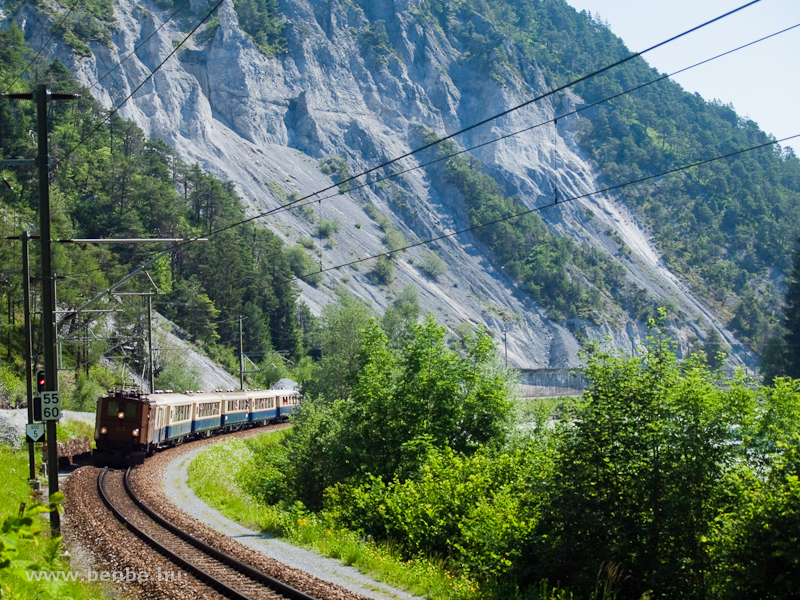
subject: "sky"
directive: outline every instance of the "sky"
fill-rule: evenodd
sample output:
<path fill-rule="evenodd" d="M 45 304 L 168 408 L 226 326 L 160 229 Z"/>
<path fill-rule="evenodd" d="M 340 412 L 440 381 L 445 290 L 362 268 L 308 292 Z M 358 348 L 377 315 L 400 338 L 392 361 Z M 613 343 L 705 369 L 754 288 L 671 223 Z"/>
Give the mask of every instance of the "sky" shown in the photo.
<path fill-rule="evenodd" d="M 698 93 L 707 100 L 718 100 L 725 104 L 731 104 L 738 114 L 753 120 L 766 132 L 780 139 L 800 133 L 800 27 L 672 78 L 688 91 Z M 746 4 L 750 0 L 567 0 L 577 11 L 586 10 L 603 20 L 631 51 L 639 52 L 709 20 Z M 720 21 L 644 55 L 646 62 L 663 73 L 670 73 L 734 48 L 800 23 L 800 0 L 763 0 Z M 793 147 L 796 155 L 800 156 L 800 137 L 780 145 Z"/>

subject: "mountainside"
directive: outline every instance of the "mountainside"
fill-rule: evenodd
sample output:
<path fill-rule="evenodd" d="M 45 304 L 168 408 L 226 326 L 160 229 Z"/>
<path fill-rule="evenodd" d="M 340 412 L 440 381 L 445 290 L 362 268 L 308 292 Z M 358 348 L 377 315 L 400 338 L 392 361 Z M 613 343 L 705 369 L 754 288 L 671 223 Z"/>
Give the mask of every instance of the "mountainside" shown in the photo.
<path fill-rule="evenodd" d="M 571 78 L 620 58 L 626 50 L 605 28 L 556 0 L 541 3 L 519 2 L 519 13 L 504 16 L 496 3 L 289 0 L 264 6 L 260 38 L 241 29 L 239 16 L 249 4 L 224 1 L 214 15 L 119 111 L 150 136 L 170 144 L 181 159 L 234 184 L 253 214 L 270 211 L 453 132 L 522 103 Z M 765 307 L 774 299 L 789 257 L 779 264 L 774 257 L 793 243 L 800 174 L 796 158 L 768 150 L 767 162 L 778 164 L 784 229 L 769 230 L 773 245 L 765 250 L 749 239 L 723 258 L 711 251 L 699 257 L 675 247 L 675 239 L 696 237 L 670 210 L 698 210 L 712 199 L 720 208 L 691 225 L 709 230 L 713 249 L 732 244 L 725 230 L 746 238 L 749 231 L 736 218 L 745 207 L 726 207 L 724 198 L 748 197 L 730 176 L 716 170 L 665 179 L 647 187 L 581 198 L 515 220 L 440 240 L 433 245 L 443 264 L 423 246 L 334 270 L 301 283 L 301 297 L 317 313 L 342 286 L 382 311 L 406 283 L 420 290 L 420 305 L 453 329 L 462 322 L 486 325 L 501 341 L 506 329 L 509 360 L 521 367 L 576 366 L 580 340 L 610 336 L 617 347 L 634 352 L 657 305 L 668 305 L 672 330 L 683 353 L 717 334 L 731 345 L 732 364 L 753 364 L 754 356 L 735 336 L 757 343 L 766 329 L 748 331 L 749 315 L 736 313 L 745 300 Z M 693 154 L 696 124 L 677 113 L 668 128 L 648 122 L 642 105 L 628 100 L 618 111 L 602 109 L 584 117 L 560 115 L 638 84 L 651 72 L 640 59 L 616 80 L 604 79 L 538 102 L 369 176 L 367 182 L 402 169 L 403 174 L 362 188 L 363 179 L 313 197 L 307 205 L 260 219 L 290 246 L 297 244 L 314 259 L 298 262 L 326 269 L 467 228 L 517 211 L 583 195 L 604 187 L 709 157 Z M 145 1 L 120 0 L 96 19 L 97 28 L 110 34 L 82 38 L 85 50 L 65 34 L 48 46 L 105 107 L 119 104 L 162 62 L 212 5 L 200 0 L 167 22 L 174 7 Z M 14 3 L 15 17 L 33 48 L 41 48 L 49 36 L 51 17 L 33 5 Z M 731 128 L 757 143 L 763 135 L 728 109 L 707 104 L 669 85 L 670 102 L 697 103 L 696 111 L 730 112 Z M 426 163 L 520 130 L 527 130 L 444 162 Z M 576 39 L 605 40 L 603 47 L 573 49 Z M 729 263 L 741 269 L 734 277 L 716 279 Z M 741 146 L 732 133 L 724 142 L 730 152 Z M 572 56 L 571 71 L 558 71 L 564 56 Z M 6 0 L 3 17 L 13 8 Z"/>

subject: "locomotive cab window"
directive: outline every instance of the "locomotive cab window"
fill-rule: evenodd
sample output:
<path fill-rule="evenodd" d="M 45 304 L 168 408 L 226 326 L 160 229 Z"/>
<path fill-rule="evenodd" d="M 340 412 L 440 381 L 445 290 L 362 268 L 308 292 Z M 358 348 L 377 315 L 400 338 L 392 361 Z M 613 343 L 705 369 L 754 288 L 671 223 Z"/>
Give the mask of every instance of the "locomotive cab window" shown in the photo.
<path fill-rule="evenodd" d="M 107 416 L 112 416 L 117 417 L 123 415 L 121 418 L 135 418 L 137 413 L 136 402 L 127 402 L 123 403 L 115 401 L 109 401 L 107 404 L 107 410 L 106 412 Z"/>

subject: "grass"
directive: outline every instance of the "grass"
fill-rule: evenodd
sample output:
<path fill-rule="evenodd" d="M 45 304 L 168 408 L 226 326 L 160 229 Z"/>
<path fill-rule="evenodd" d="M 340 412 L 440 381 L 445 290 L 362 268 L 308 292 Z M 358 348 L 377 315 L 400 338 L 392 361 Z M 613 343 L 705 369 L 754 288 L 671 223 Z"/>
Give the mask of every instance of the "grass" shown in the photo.
<path fill-rule="evenodd" d="M 265 473 L 261 462 L 256 462 L 256 456 L 263 454 L 266 447 L 278 444 L 286 433 L 275 432 L 244 440 L 233 440 L 217 444 L 199 455 L 191 464 L 189 470 L 189 487 L 203 500 L 237 522 L 302 547 L 313 550 L 324 556 L 337 559 L 380 581 L 418 595 L 426 595 L 432 600 L 479 599 L 477 586 L 468 579 L 451 574 L 443 560 L 427 559 L 407 560 L 402 557 L 402 549 L 395 544 L 365 540 L 358 534 L 338 526 L 321 515 L 309 513 L 299 503 L 292 506 L 277 504 L 270 505 L 259 502 L 250 490 L 262 485 L 265 478 L 280 483 L 280 473 Z M 253 479 L 260 473 L 263 478 L 259 481 Z"/>
<path fill-rule="evenodd" d="M 15 540 L 9 537 L 4 527 L 2 542 L 10 541 L 16 545 L 16 552 L 10 553 L 11 564 L 6 568 L 0 568 L 0 598 L 54 600 L 68 598 L 76 600 L 107 598 L 112 597 L 103 586 L 79 580 L 73 581 L 29 581 L 25 571 L 31 564 L 47 571 L 66 571 L 69 567 L 69 558 L 63 555 L 59 539 L 53 541 L 49 534 L 49 517 L 45 514 L 33 517 L 33 528 L 41 528 L 42 531 L 29 540 Z M 14 451 L 5 445 L 0 445 L 0 522 L 9 523 L 18 515 L 23 503 L 29 507 L 36 502 L 27 483 L 28 473 L 27 450 Z"/>
<path fill-rule="evenodd" d="M 57 423 L 57 440 L 63 441 L 80 437 L 85 436 L 93 441 L 95 428 L 94 423 L 90 423 L 78 420 L 61 419 Z"/>

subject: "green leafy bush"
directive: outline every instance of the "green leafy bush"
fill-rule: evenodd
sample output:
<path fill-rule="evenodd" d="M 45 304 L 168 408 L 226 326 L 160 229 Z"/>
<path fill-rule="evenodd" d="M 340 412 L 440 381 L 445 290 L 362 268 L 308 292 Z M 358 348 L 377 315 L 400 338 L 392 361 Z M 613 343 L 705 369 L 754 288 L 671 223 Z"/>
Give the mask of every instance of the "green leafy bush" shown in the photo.
<path fill-rule="evenodd" d="M 436 252 L 427 250 L 423 252 L 422 260 L 419 265 L 419 268 L 435 281 L 439 281 L 446 272 L 446 266 L 444 262 Z"/>
<path fill-rule="evenodd" d="M 396 358 L 390 351 L 387 338 L 376 321 L 372 321 L 364 331 L 358 354 L 348 364 L 349 396 L 337 402 L 305 402 L 295 418 L 293 432 L 286 440 L 292 454 L 299 458 L 292 466 L 292 487 L 306 506 L 316 509 L 321 506 L 323 490 L 337 483 L 366 472 L 389 481 L 396 476 L 402 479 L 416 471 L 432 449 L 450 447 L 459 452 L 471 453 L 484 444 L 498 443 L 504 437 L 511 408 L 512 378 L 498 363 L 490 337 L 480 331 L 463 357 L 448 348 L 444 340 L 445 330 L 429 315 L 424 322 L 414 326 L 412 338 Z"/>
<path fill-rule="evenodd" d="M 370 275 L 371 281 L 376 284 L 390 285 L 394 279 L 394 264 L 388 256 L 379 256 L 374 262 Z"/>
<path fill-rule="evenodd" d="M 340 224 L 338 220 L 329 221 L 327 220 L 321 219 L 318 226 L 318 236 L 322 238 L 329 238 L 340 230 Z"/>

